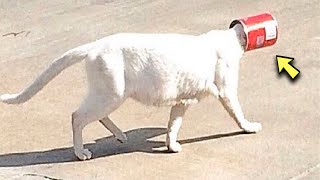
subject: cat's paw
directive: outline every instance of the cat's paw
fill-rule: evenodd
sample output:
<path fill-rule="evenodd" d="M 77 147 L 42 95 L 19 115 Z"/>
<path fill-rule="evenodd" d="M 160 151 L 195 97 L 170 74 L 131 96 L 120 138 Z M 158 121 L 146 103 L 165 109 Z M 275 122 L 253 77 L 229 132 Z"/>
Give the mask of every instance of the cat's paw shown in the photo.
<path fill-rule="evenodd" d="M 181 145 L 177 142 L 173 142 L 175 143 L 171 143 L 168 145 L 167 146 L 169 152 L 173 152 L 176 153 L 181 151 L 182 149 Z"/>
<path fill-rule="evenodd" d="M 251 122 L 249 123 L 248 123 L 244 126 L 242 128 L 245 132 L 252 133 L 256 133 L 262 130 L 262 126 L 261 123 L 255 122 Z"/>
<path fill-rule="evenodd" d="M 91 159 L 92 157 L 92 153 L 87 149 L 85 149 L 82 151 L 75 152 L 75 154 L 79 160 L 83 160 L 82 161 Z"/>

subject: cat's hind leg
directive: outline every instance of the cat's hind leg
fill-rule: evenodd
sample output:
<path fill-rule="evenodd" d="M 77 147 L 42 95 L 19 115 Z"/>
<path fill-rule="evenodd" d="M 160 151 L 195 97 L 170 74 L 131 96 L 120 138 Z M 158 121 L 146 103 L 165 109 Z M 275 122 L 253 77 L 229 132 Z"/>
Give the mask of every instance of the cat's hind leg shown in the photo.
<path fill-rule="evenodd" d="M 119 98 L 108 98 L 104 96 L 91 96 L 89 95 L 82 104 L 80 108 L 72 114 L 72 122 L 73 136 L 74 150 L 75 154 L 80 160 L 84 160 L 91 159 L 92 155 L 92 154 L 88 149 L 84 149 L 83 144 L 82 131 L 85 126 L 90 123 L 96 121 L 103 119 L 104 119 L 105 115 L 110 113 L 120 106 L 123 101 Z"/>
<path fill-rule="evenodd" d="M 126 136 L 112 121 L 107 115 L 106 117 L 100 120 L 99 122 L 113 134 L 118 141 L 122 143 L 126 141 L 127 141 L 127 137 Z"/>
<path fill-rule="evenodd" d="M 86 97 L 81 106 L 77 111 L 73 113 L 72 120 L 73 134 L 73 138 L 75 155 L 81 160 L 90 159 L 92 155 L 91 152 L 83 147 L 82 132 L 83 128 L 88 124 L 94 121 L 102 120 L 107 127 L 113 133 L 117 134 L 116 136 L 122 137 L 122 139 L 126 139 L 121 130 L 116 127 L 109 119 L 105 119 L 106 115 L 108 115 L 120 106 L 123 102 L 125 98 L 125 90 L 124 67 L 122 58 L 121 53 L 112 53 L 110 54 L 104 54 L 94 57 L 89 58 L 86 62 L 86 68 L 88 80 L 89 90 L 88 96 Z"/>

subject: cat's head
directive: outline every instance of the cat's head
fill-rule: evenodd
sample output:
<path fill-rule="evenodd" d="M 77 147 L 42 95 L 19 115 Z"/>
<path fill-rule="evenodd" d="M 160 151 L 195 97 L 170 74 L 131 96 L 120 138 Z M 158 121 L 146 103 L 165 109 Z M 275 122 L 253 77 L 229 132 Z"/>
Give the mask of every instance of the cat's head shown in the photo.
<path fill-rule="evenodd" d="M 247 44 L 247 37 L 243 27 L 240 23 L 236 24 L 231 28 L 235 31 L 238 38 L 240 44 L 245 51 Z"/>

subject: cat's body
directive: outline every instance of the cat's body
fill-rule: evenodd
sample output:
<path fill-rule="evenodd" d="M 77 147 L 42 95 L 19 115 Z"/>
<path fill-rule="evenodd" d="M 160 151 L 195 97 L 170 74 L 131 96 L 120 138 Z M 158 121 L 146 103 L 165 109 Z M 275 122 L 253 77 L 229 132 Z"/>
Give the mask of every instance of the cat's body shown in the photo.
<path fill-rule="evenodd" d="M 27 101 L 40 90 L 52 79 L 63 70 L 73 64 L 85 59 L 88 78 L 88 94 L 79 109 L 72 114 L 73 136 L 75 153 L 78 158 L 83 160 L 91 158 L 91 151 L 83 149 L 82 136 L 82 129 L 89 123 L 98 120 L 121 141 L 125 141 L 126 137 L 120 129 L 109 119 L 108 115 L 116 109 L 129 97 L 148 105 L 164 106 L 162 105 L 172 106 L 166 142 L 169 150 L 176 152 L 181 151 L 181 146 L 176 142 L 178 131 L 181 125 L 182 118 L 189 105 L 198 102 L 203 98 L 211 94 L 217 97 L 222 103 L 231 116 L 235 119 L 240 128 L 248 132 L 258 132 L 262 126 L 258 123 L 251 123 L 244 118 L 237 96 L 239 61 L 243 54 L 243 43 L 237 27 L 225 31 L 211 31 L 205 34 L 197 36 L 174 34 L 116 34 L 71 50 L 58 59 L 37 78 L 32 84 L 19 94 L 1 95 L 0 100 L 9 104 L 18 104 Z"/>

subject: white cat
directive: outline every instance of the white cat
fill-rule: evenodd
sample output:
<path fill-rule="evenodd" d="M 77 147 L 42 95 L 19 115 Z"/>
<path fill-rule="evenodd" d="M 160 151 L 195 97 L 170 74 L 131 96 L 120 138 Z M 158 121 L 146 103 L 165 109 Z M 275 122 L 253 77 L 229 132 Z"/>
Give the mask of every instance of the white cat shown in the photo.
<path fill-rule="evenodd" d="M 245 132 L 259 132 L 262 127 L 260 123 L 250 122 L 244 117 L 237 95 L 239 62 L 244 52 L 245 36 L 241 27 L 237 25 L 231 29 L 225 30 L 215 30 L 198 36 L 175 34 L 138 34 L 128 33 L 112 35 L 88 44 L 72 49 L 57 59 L 29 86 L 18 94 L 5 94 L 0 97 L 1 102 L 12 104 L 17 104 L 26 102 L 62 71 L 72 65 L 85 59 L 88 82 L 88 93 L 81 105 L 72 115 L 73 138 L 75 155 L 82 160 L 90 159 L 92 155 L 89 150 L 83 148 L 82 131 L 87 124 L 98 120 L 120 141 L 126 141 L 125 135 L 107 116 L 116 109 L 128 98 L 132 98 L 145 104 L 160 106 L 165 105 L 172 106 L 168 128 L 166 143 L 169 150 L 173 152 L 181 152 L 181 147 L 177 140 L 177 135 L 182 122 L 182 118 L 190 104 L 197 103 L 203 98 L 211 94 L 218 98 L 230 115 Z"/>

